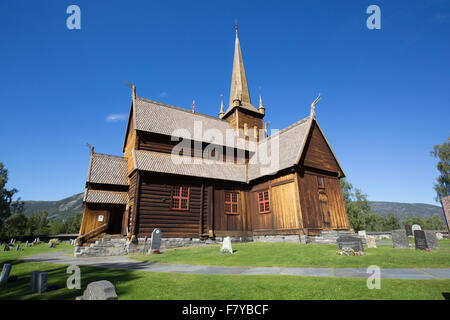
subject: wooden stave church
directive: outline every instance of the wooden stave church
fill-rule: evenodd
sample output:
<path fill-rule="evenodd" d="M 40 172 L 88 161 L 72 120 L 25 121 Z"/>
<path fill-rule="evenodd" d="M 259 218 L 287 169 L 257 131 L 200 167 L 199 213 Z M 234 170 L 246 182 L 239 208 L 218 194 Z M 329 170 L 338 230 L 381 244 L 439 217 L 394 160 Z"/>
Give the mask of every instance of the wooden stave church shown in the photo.
<path fill-rule="evenodd" d="M 136 88 L 132 85 L 132 100 L 123 147 L 123 157 L 95 153 L 92 146 L 83 202 L 84 212 L 78 239 L 78 245 L 87 245 L 103 237 L 120 237 L 132 242 L 150 236 L 155 227 L 161 229 L 164 238 L 210 238 L 228 236 L 248 239 L 257 236 L 276 235 L 298 235 L 317 236 L 328 230 L 350 230 L 339 180 L 345 175 L 316 119 L 313 105 L 310 115 L 269 137 L 263 122 L 265 111 L 260 95 L 258 110 L 251 103 L 238 35 L 236 28 L 235 48 L 229 107 L 225 112 L 222 101 L 218 118 L 196 112 L 194 107 L 191 111 L 136 96 Z M 226 148 L 233 148 L 233 163 L 211 162 L 207 159 L 202 159 L 202 165 L 175 165 L 170 156 L 177 142 L 171 139 L 174 130 L 181 127 L 192 131 L 194 122 L 200 122 L 203 129 L 234 130 L 236 136 L 255 143 L 256 147 L 227 145 L 228 141 L 215 147 L 226 161 Z M 275 136 L 279 144 L 279 167 L 276 172 L 262 174 L 259 164 L 252 160 L 258 153 L 258 148 L 269 145 Z M 191 156 L 197 160 L 203 156 L 209 142 L 195 137 L 191 139 L 193 146 Z M 266 132 L 265 136 L 258 136 L 257 132 Z"/>

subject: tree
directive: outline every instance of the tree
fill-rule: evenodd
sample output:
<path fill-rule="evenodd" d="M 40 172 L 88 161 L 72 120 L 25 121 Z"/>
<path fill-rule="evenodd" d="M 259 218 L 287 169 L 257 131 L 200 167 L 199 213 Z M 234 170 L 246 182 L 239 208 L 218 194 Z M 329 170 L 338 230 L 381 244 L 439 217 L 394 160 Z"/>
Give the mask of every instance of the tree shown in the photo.
<path fill-rule="evenodd" d="M 9 237 L 24 235 L 26 234 L 27 224 L 27 217 L 22 213 L 14 213 L 10 218 L 6 220 L 4 224 L 5 228 L 4 234 Z"/>
<path fill-rule="evenodd" d="M 393 230 L 400 229 L 400 222 L 398 218 L 396 217 L 394 213 L 390 212 L 389 212 L 387 217 L 386 219 L 385 228 L 383 228 L 387 231 Z"/>
<path fill-rule="evenodd" d="M 433 157 L 440 159 L 436 166 L 440 174 L 437 178 L 437 183 L 435 183 L 434 188 L 437 194 L 436 201 L 440 201 L 444 197 L 450 194 L 450 136 L 447 142 L 445 142 L 440 145 L 435 145 L 431 154 Z"/>
<path fill-rule="evenodd" d="M 48 219 L 48 212 L 38 210 L 33 213 L 28 219 L 27 224 L 27 234 L 30 235 L 45 235 L 49 234 L 50 230 L 50 227 Z"/>
<path fill-rule="evenodd" d="M 346 208 L 347 213 L 349 220 L 351 228 L 356 232 L 360 230 L 364 230 L 366 227 L 366 218 L 370 211 L 370 207 L 367 200 L 367 196 L 361 190 L 357 188 L 353 188 L 353 185 L 344 179 L 341 179 L 340 182 Z"/>
<path fill-rule="evenodd" d="M 383 215 L 375 213 L 369 213 L 366 217 L 366 230 L 370 232 L 377 232 L 384 231 L 385 225 L 387 224 L 387 220 L 386 219 Z"/>

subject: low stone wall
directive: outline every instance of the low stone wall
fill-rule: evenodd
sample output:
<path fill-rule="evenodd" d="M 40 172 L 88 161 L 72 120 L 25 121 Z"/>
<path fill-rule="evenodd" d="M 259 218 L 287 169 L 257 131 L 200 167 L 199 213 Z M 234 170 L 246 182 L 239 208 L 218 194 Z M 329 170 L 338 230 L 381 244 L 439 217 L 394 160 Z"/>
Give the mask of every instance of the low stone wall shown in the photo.
<path fill-rule="evenodd" d="M 298 235 L 264 235 L 260 236 L 253 236 L 253 241 L 258 242 L 291 242 L 307 244 L 307 236 L 303 235 L 302 236 Z"/>

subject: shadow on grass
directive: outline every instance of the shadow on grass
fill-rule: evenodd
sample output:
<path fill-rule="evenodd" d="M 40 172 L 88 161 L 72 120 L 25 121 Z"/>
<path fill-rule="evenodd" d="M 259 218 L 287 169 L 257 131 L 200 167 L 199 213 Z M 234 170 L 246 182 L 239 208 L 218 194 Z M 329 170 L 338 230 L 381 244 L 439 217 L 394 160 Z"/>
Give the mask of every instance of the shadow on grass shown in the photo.
<path fill-rule="evenodd" d="M 81 289 L 67 289 L 67 280 L 72 274 L 67 273 L 68 265 L 45 263 L 40 263 L 21 261 L 16 260 L 9 262 L 13 264 L 11 272 L 17 279 L 0 286 L 0 300 L 74 300 L 76 296 L 82 295 L 88 284 L 95 281 L 104 280 L 110 281 L 115 287 L 119 297 L 129 291 L 119 284 L 139 278 L 137 275 L 127 270 L 100 268 L 88 266 L 81 266 Z M 48 292 L 41 294 L 31 292 L 31 272 L 40 270 L 48 273 Z"/>
<path fill-rule="evenodd" d="M 442 294 L 445 300 L 450 300 L 450 292 L 443 292 Z"/>

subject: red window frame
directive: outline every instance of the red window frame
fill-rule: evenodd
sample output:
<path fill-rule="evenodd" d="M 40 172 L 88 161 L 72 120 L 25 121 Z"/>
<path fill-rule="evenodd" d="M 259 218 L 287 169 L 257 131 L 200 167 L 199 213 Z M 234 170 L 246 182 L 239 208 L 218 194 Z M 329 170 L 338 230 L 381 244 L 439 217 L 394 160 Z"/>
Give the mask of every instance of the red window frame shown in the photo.
<path fill-rule="evenodd" d="M 225 203 L 224 201 L 225 207 L 225 213 L 228 214 L 239 214 L 239 196 L 238 192 L 225 192 Z"/>
<path fill-rule="evenodd" d="M 172 186 L 171 207 L 171 209 L 176 210 L 182 210 L 186 211 L 189 210 L 189 205 L 190 187 L 184 186 Z"/>
<path fill-rule="evenodd" d="M 267 190 L 259 192 L 258 193 L 258 203 L 259 213 L 269 213 L 270 211 L 270 204 L 269 191 Z"/>

